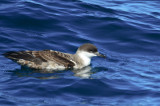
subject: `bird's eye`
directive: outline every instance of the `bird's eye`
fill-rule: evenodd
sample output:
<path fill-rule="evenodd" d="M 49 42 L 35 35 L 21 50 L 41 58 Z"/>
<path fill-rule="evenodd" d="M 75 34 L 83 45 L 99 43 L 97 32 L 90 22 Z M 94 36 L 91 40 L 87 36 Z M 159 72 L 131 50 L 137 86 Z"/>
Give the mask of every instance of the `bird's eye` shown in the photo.
<path fill-rule="evenodd" d="M 93 53 L 98 51 L 95 49 L 89 49 L 88 52 Z"/>
<path fill-rule="evenodd" d="M 89 52 L 93 52 L 93 50 L 89 50 Z"/>
<path fill-rule="evenodd" d="M 93 53 L 97 51 L 98 50 L 90 50 L 89 52 Z"/>

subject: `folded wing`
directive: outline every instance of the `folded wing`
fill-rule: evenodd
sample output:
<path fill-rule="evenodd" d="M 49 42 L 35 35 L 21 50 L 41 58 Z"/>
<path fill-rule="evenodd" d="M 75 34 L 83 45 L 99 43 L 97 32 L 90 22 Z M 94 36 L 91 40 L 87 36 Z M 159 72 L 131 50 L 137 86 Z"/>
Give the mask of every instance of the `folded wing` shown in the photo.
<path fill-rule="evenodd" d="M 28 51 L 12 52 L 8 52 L 4 54 L 4 56 L 22 65 L 25 65 L 29 67 L 38 69 L 42 69 L 47 66 L 50 62 L 55 63 L 55 64 L 63 66 L 67 68 L 73 68 L 74 64 L 75 65 L 70 59 L 70 55 L 68 54 L 63 53 L 56 51 L 48 50 L 45 50 L 41 51 Z"/>

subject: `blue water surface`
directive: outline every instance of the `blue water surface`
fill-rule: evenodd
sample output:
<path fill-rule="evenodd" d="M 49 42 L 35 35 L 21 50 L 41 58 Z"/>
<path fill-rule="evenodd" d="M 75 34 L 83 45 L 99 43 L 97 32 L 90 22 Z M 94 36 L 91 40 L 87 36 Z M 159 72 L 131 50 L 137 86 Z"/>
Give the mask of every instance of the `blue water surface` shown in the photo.
<path fill-rule="evenodd" d="M 46 73 L 37 71 L 22 67 L 1 55 L 0 56 L 0 106 L 56 106 L 62 106 L 110 106 L 160 106 L 160 25 L 160 0 L 37 0 L 0 0 L 0 54 L 2 54 L 8 51 L 36 50 L 51 49 L 71 53 L 75 53 L 77 49 L 81 44 L 88 43 L 92 43 L 96 45 L 103 54 L 107 55 L 107 59 L 97 58 L 93 58 L 91 66 L 76 71 L 68 70 L 57 72 Z"/>

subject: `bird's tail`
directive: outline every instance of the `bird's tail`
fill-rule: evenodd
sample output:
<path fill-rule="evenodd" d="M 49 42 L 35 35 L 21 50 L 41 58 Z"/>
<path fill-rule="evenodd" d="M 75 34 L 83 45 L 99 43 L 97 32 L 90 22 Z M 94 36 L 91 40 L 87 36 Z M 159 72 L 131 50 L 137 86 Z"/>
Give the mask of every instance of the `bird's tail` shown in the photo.
<path fill-rule="evenodd" d="M 20 52 L 9 51 L 11 52 L 7 52 L 3 54 L 4 56 L 12 60 L 17 61 L 21 59 L 29 60 L 27 59 L 32 58 L 34 58 L 29 54 L 22 51 Z"/>

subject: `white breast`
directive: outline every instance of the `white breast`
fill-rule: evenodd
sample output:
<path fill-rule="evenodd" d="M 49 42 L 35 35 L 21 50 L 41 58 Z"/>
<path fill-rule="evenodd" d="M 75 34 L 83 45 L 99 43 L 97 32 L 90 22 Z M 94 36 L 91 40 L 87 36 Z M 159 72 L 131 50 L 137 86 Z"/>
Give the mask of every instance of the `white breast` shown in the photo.
<path fill-rule="evenodd" d="M 86 66 L 90 65 L 92 55 L 91 57 L 90 54 L 87 52 L 83 52 L 83 51 L 79 53 L 78 54 L 81 59 L 84 66 Z"/>

